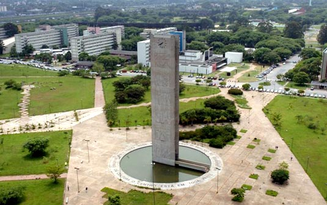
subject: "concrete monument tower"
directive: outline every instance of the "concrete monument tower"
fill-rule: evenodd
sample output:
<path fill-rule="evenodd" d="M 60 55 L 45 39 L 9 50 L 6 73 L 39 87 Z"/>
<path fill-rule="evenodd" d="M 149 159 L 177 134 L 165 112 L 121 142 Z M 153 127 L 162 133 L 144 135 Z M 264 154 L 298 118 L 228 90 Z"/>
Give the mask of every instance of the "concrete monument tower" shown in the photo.
<path fill-rule="evenodd" d="M 152 161 L 160 163 L 174 166 L 179 157 L 179 80 L 179 71 L 178 67 L 179 59 L 179 40 L 177 36 L 171 35 L 155 35 L 151 37 L 150 43 L 151 55 L 151 85 L 152 129 Z"/>

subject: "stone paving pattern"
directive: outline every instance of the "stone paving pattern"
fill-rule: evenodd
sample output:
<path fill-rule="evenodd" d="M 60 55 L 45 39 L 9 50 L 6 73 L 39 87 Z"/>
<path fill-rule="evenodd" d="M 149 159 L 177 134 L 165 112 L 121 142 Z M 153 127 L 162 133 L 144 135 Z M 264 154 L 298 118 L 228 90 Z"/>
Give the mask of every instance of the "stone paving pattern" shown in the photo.
<path fill-rule="evenodd" d="M 229 145 L 222 149 L 207 148 L 216 153 L 223 159 L 223 169 L 219 175 L 218 194 L 216 193 L 217 187 L 217 179 L 185 189 L 171 190 L 165 192 L 174 194 L 170 204 L 188 205 L 197 204 L 236 204 L 231 201 L 232 196 L 230 192 L 232 188 L 238 188 L 245 184 L 253 185 L 253 189 L 246 192 L 243 204 L 311 204 L 316 205 L 327 204 L 303 169 L 262 111 L 263 107 L 274 98 L 275 94 L 269 93 L 259 93 L 250 91 L 244 93 L 252 110 L 240 110 L 241 116 L 240 124 L 234 123 L 234 127 L 239 131 L 243 129 L 249 130 L 245 134 L 239 133 L 242 137 L 234 146 Z M 128 148 L 138 144 L 151 141 L 151 127 L 134 129 L 128 131 L 115 129 L 111 132 L 106 125 L 104 114 L 100 114 L 73 127 L 73 137 L 67 183 L 71 190 L 65 192 L 65 197 L 69 197 L 69 204 L 103 204 L 106 200 L 100 190 L 105 187 L 111 188 L 126 192 L 132 189 L 142 190 L 138 188 L 120 181 L 111 173 L 108 165 L 111 156 Z M 277 168 L 282 161 L 286 161 L 289 165 L 290 176 L 289 185 L 280 186 L 271 183 L 270 176 L 271 171 Z M 260 144 L 254 149 L 245 148 L 255 137 L 261 139 Z M 277 197 L 265 195 L 266 189 L 272 189 L 279 193 Z M 83 139 L 89 139 L 90 162 L 88 163 L 87 144 Z M 270 148 L 274 148 L 275 146 L 279 147 L 275 155 L 266 151 Z M 73 167 L 78 167 L 80 193 L 77 189 L 77 171 Z M 258 170 L 254 167 L 258 164 L 266 166 L 266 170 Z M 253 173 L 259 174 L 259 179 L 255 180 L 248 177 Z M 270 162 L 261 159 L 264 155 L 272 157 Z M 227 89 L 222 89 L 221 95 L 231 98 L 227 94 Z M 88 187 L 88 193 L 84 192 L 85 187 Z M 195 128 L 182 128 L 187 130 Z M 289 160 L 292 155 L 293 161 Z M 143 190 L 147 192 L 152 190 Z"/>

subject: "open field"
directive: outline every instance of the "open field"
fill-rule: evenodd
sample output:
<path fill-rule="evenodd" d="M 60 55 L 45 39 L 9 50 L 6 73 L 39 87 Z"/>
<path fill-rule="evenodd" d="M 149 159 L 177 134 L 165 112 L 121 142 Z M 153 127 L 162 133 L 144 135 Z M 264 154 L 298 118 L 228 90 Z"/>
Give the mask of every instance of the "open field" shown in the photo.
<path fill-rule="evenodd" d="M 0 159 L 0 176 L 17 175 L 39 174 L 46 173 L 46 167 L 50 164 L 58 163 L 64 166 L 64 163 L 68 160 L 67 158 L 69 150 L 69 144 L 71 139 L 72 133 L 71 131 L 58 131 L 56 132 L 51 132 L 29 133 L 21 134 L 1 135 L 0 138 L 4 138 L 3 143 L 0 147 L 1 158 Z M 46 150 L 47 154 L 45 158 L 40 157 L 38 158 L 32 158 L 27 150 L 23 150 L 23 146 L 29 139 L 37 138 L 35 137 L 49 138 L 49 146 Z"/>
<path fill-rule="evenodd" d="M 40 205 L 44 204 L 51 205 L 55 205 L 62 204 L 63 198 L 65 180 L 63 179 L 58 179 L 58 183 L 54 184 L 52 180 L 48 179 L 44 180 L 34 180 L 14 181 L 10 181 L 0 182 L 0 187 L 6 188 L 13 187 L 25 187 L 24 194 L 25 196 L 23 200 L 20 204 L 21 205 Z"/>
<path fill-rule="evenodd" d="M 239 78 L 238 79 L 239 82 L 254 82 L 259 80 L 255 77 L 263 70 L 265 70 L 265 68 L 263 68 L 260 66 L 256 66 L 255 70 L 250 71 L 245 73 Z"/>
<path fill-rule="evenodd" d="M 20 116 L 18 104 L 20 103 L 21 99 L 22 96 L 20 91 L 15 90 L 11 89 L 5 89 L 1 82 L 0 83 L 0 87 L 2 87 L 0 96 L 0 120 L 3 119 L 16 118 Z"/>
<path fill-rule="evenodd" d="M 146 193 L 135 190 L 132 190 L 127 193 L 112 189 L 106 187 L 101 190 L 106 193 L 104 197 L 104 198 L 108 198 L 108 195 L 112 197 L 116 195 L 120 197 L 120 201 L 122 205 L 138 205 L 153 204 L 154 197 L 155 197 L 156 201 L 156 204 L 161 205 L 167 205 L 170 200 L 171 200 L 172 196 L 172 195 L 162 192 L 154 192 L 154 196 L 153 193 L 152 192 Z M 110 205 L 110 203 L 106 201 L 105 205 Z"/>
<path fill-rule="evenodd" d="M 7 80 L 12 79 L 19 83 L 24 82 L 24 84 L 32 84 L 36 86 L 31 91 L 29 111 L 30 115 L 36 115 L 81 109 L 84 108 L 90 108 L 94 106 L 94 79 L 87 79 L 79 77 L 73 76 L 67 76 L 63 77 L 53 77 L 31 78 L 0 78 L 0 86 Z M 17 105 L 17 103 L 8 101 L 6 104 L 13 107 Z M 13 113 L 13 110 L 4 110 L 5 114 L 3 115 L 11 116 L 7 112 Z"/>
<path fill-rule="evenodd" d="M 127 124 L 130 126 L 134 126 L 141 125 L 139 126 L 146 125 L 150 125 L 151 123 L 151 110 L 147 107 L 143 106 L 141 107 L 130 108 L 124 109 L 119 109 L 118 112 L 118 119 L 120 122 L 119 126 L 118 124 L 115 126 L 124 127 L 126 126 L 126 121 L 131 122 Z M 199 99 L 199 100 L 187 102 L 188 103 L 180 102 L 179 105 L 180 107 L 179 112 L 181 113 L 187 110 L 194 108 L 201 108 L 205 105 L 203 105 L 204 99 Z"/>
<path fill-rule="evenodd" d="M 57 76 L 57 72 L 53 71 L 42 70 L 31 66 L 16 64 L 10 64 L 6 65 L 4 64 L 0 64 L 0 75 L 1 77 L 10 76 L 20 76 L 24 77 L 33 76 Z"/>
<path fill-rule="evenodd" d="M 290 146 L 290 148 L 302 166 L 306 171 L 322 195 L 326 200 L 327 196 L 327 118 L 327 100 L 282 96 L 278 96 L 264 108 L 269 110 L 267 115 L 272 123 L 272 113 L 279 113 L 282 117 L 282 124 L 281 128 L 277 130 L 286 143 Z M 315 130 L 308 128 L 310 123 L 312 123 L 319 128 Z M 298 120 L 296 116 L 303 116 Z"/>
<path fill-rule="evenodd" d="M 206 96 L 218 93 L 221 91 L 214 86 L 209 87 L 203 86 L 189 85 L 185 85 L 186 87 L 185 91 L 180 95 L 180 99 L 194 97 L 199 97 Z M 112 78 L 110 79 L 102 80 L 104 93 L 106 102 L 111 102 L 115 97 L 115 91 L 114 87 L 112 83 L 120 79 L 118 78 Z M 145 92 L 145 96 L 143 101 L 139 102 L 142 103 L 146 103 L 151 101 L 151 88 L 149 88 L 149 90 Z M 131 104 L 119 104 L 122 105 L 133 105 Z"/>

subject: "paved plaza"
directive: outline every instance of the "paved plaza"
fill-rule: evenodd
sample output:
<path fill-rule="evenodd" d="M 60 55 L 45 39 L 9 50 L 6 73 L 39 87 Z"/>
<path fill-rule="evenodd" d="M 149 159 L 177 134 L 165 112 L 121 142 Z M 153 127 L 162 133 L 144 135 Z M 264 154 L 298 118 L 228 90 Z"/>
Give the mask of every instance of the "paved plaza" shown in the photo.
<path fill-rule="evenodd" d="M 232 188 L 238 188 L 245 184 L 253 186 L 252 190 L 246 192 L 243 204 L 311 204 L 316 205 L 327 204 L 303 169 L 262 111 L 263 107 L 274 98 L 275 94 L 267 93 L 257 93 L 252 91 L 244 93 L 252 109 L 248 110 L 240 109 L 241 115 L 240 124 L 234 123 L 236 130 L 246 129 L 247 133 L 238 133 L 243 137 L 233 145 L 228 145 L 222 149 L 207 148 L 211 151 L 219 155 L 223 162 L 223 168 L 218 177 L 208 182 L 199 184 L 192 187 L 183 189 L 167 190 L 165 192 L 174 194 L 170 204 L 225 204 L 236 204 L 231 201 L 232 196 L 230 192 Z M 109 163 L 111 156 L 139 144 L 151 141 L 151 130 L 149 126 L 144 129 L 140 126 L 136 130 L 133 126 L 128 132 L 124 129 L 120 130 L 116 128 L 111 132 L 107 126 L 105 118 L 102 113 L 73 127 L 73 137 L 67 182 L 70 189 L 65 191 L 65 195 L 69 200 L 68 204 L 88 205 L 93 204 L 103 204 L 106 200 L 100 190 L 105 187 L 111 188 L 126 192 L 133 189 L 149 192 L 149 189 L 141 189 L 121 181 L 112 174 L 109 167 Z M 288 162 L 290 174 L 289 184 L 281 186 L 273 184 L 270 179 L 270 173 L 283 161 Z M 254 149 L 245 148 L 252 142 L 254 137 L 262 140 Z M 268 196 L 264 193 L 269 189 L 275 190 L 279 193 L 277 197 Z M 259 174 L 259 179 L 255 180 L 248 177 L 251 173 Z M 266 166 L 266 170 L 258 170 L 254 167 L 259 164 Z M 266 152 L 270 148 L 274 148 L 278 146 L 276 154 Z M 263 155 L 272 157 L 271 161 L 262 160 Z M 220 94 L 228 98 L 225 88 Z M 187 130 L 196 128 L 196 127 L 179 128 Z M 208 146 L 199 142 L 198 146 Z M 88 192 L 84 191 L 87 186 Z M 294 159 L 291 162 L 292 155 Z M 217 178 L 219 182 L 217 187 Z"/>

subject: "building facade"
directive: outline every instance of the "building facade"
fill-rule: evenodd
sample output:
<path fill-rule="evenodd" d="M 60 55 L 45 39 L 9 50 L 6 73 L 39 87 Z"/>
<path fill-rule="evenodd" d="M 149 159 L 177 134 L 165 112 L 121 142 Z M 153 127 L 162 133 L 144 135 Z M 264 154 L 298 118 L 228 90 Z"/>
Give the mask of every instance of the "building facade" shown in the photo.
<path fill-rule="evenodd" d="M 39 50 L 44 45 L 46 45 L 50 47 L 57 46 L 64 46 L 68 47 L 70 42 L 70 38 L 72 38 L 78 36 L 78 25 L 76 24 L 63 24 L 65 25 L 52 26 L 52 27 L 48 25 L 42 25 L 34 32 L 16 34 L 15 36 L 15 40 L 16 50 L 18 53 L 22 52 L 24 47 L 28 44 L 32 45 L 34 49 Z"/>
<path fill-rule="evenodd" d="M 144 66 L 146 66 L 150 67 L 151 63 L 150 62 L 150 40 L 148 39 L 149 40 L 139 41 L 137 44 L 137 53 L 138 63 L 140 63 Z"/>
<path fill-rule="evenodd" d="M 322 56 L 322 63 L 320 73 L 320 77 L 321 75 L 320 80 L 324 81 L 322 80 L 327 80 L 327 48 L 323 51 Z"/>
<path fill-rule="evenodd" d="M 87 53 L 90 55 L 98 55 L 103 52 L 111 50 L 113 46 L 116 41 L 116 35 L 112 33 L 102 33 L 100 34 L 94 34 L 86 36 L 82 36 L 73 38 L 71 38 L 71 46 L 72 60 L 77 61 L 78 59 L 79 54 L 83 52 Z"/>

